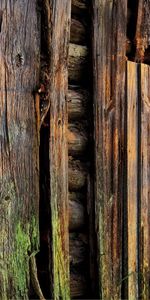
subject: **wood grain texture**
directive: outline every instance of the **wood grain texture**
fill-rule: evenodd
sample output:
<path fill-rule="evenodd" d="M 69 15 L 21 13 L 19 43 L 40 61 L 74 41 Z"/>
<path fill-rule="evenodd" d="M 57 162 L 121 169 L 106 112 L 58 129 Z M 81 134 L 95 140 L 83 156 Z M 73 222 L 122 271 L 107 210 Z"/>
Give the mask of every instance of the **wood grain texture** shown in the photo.
<path fill-rule="evenodd" d="M 141 202 L 140 207 L 141 211 L 140 222 L 140 263 L 139 261 L 140 267 L 140 288 L 139 292 L 141 299 L 145 300 L 150 298 L 149 284 L 150 276 L 150 254 L 149 250 L 150 246 L 150 206 L 149 202 L 150 198 L 150 83 L 150 67 L 145 65 L 141 65 L 141 84 L 139 83 L 141 87 L 141 129 L 141 142 L 140 153 L 141 183 L 140 196 Z"/>
<path fill-rule="evenodd" d="M 37 16 L 36 1 L 9 1 L 5 0 L 0 2 L 1 21 L 0 28 L 0 225 L 0 299 L 28 299 L 28 291 L 30 279 L 29 268 L 29 255 L 35 255 L 39 248 L 39 231 L 38 233 L 39 221 L 39 161 L 38 138 L 33 92 L 39 80 L 40 35 Z"/>
<path fill-rule="evenodd" d="M 144 57 L 147 56 L 145 52 L 148 48 L 150 45 L 150 2 L 145 0 L 139 0 L 138 3 L 138 11 L 136 29 L 136 34 L 135 38 L 136 46 L 136 58 L 135 56 L 136 61 L 141 62 L 145 61 L 145 59 L 148 60 L 148 64 L 150 61 L 150 56 L 148 57 Z"/>
<path fill-rule="evenodd" d="M 82 119 L 86 117 L 87 109 L 88 108 L 89 96 L 88 92 L 86 90 L 82 90 L 78 89 L 77 90 L 73 90 L 73 88 L 68 90 L 68 115 L 69 121 L 75 120 L 76 121 L 80 119 Z"/>
<path fill-rule="evenodd" d="M 88 50 L 86 46 L 83 46 L 70 43 L 69 48 L 69 67 L 68 65 L 69 81 L 71 82 L 80 83 L 85 81 L 87 72 L 87 62 Z"/>
<path fill-rule="evenodd" d="M 68 72 L 67 66 L 68 54 L 71 8 L 71 1 L 65 0 L 61 1 L 57 0 L 46 1 L 49 9 L 51 28 L 49 37 L 50 57 L 50 135 L 50 147 L 49 151 L 50 161 L 50 194 L 52 237 L 52 261 L 53 283 L 53 299 L 70 299 L 69 274 L 69 214 L 68 191 L 68 164 L 67 129 L 68 124 L 67 109 Z"/>
<path fill-rule="evenodd" d="M 76 122 L 77 123 L 72 123 L 68 125 L 68 135 L 67 133 L 68 141 L 68 153 L 74 157 L 78 157 L 78 158 L 82 155 L 84 155 L 88 148 L 88 133 L 86 129 L 81 124 Z"/>
<path fill-rule="evenodd" d="M 138 68 L 137 64 L 132 62 L 128 62 L 127 67 L 127 112 L 127 191 L 128 213 L 128 295 L 129 299 L 138 299 L 138 275 L 137 277 L 138 269 L 138 238 L 137 234 L 138 222 Z"/>
<path fill-rule="evenodd" d="M 100 297 L 103 299 L 121 299 L 122 262 L 122 214 L 123 192 L 123 185 L 124 169 L 123 165 L 124 145 L 125 85 L 125 75 L 126 59 L 125 55 L 126 49 L 126 35 L 127 1 L 123 0 L 111 1 L 93 0 L 93 9 L 93 73 L 94 85 L 93 89 L 94 97 L 94 120 L 95 132 L 94 136 L 95 140 L 95 177 L 96 225 L 98 248 L 98 262 Z"/>

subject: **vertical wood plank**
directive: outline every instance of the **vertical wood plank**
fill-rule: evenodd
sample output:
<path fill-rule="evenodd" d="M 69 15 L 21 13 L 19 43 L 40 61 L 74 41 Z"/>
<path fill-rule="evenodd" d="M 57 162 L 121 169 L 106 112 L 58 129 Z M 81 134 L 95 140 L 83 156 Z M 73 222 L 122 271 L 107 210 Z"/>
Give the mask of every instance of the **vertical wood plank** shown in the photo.
<path fill-rule="evenodd" d="M 140 294 L 141 298 L 146 300 L 150 298 L 149 284 L 150 276 L 150 250 L 149 252 L 150 246 L 150 202 L 149 204 L 150 196 L 150 67 L 145 65 L 141 65 L 141 154 L 141 171 L 141 203 L 140 207 L 141 211 L 140 224 L 140 267 Z"/>
<path fill-rule="evenodd" d="M 67 100 L 68 78 L 67 64 L 70 26 L 71 6 L 71 0 L 65 0 L 61 1 L 57 0 L 51 0 L 46 2 L 49 8 L 50 22 L 49 42 L 50 54 L 50 148 L 49 152 L 50 158 L 50 200 L 51 210 L 52 242 L 52 261 L 53 283 L 53 299 L 70 299 L 69 276 L 69 216 L 68 193 L 68 160 L 67 137 L 67 128 L 68 124 L 67 115 Z"/>
<path fill-rule="evenodd" d="M 127 1 L 123 0 L 115 1 L 104 1 L 93 0 L 93 52 L 94 102 L 95 134 L 95 160 L 96 176 L 95 180 L 96 216 L 96 224 L 98 247 L 98 259 L 99 277 L 100 297 L 103 299 L 121 299 L 122 264 L 122 215 L 123 193 L 124 169 L 123 161 L 125 140 L 124 133 L 125 101 L 125 79 L 126 57 L 125 57 Z"/>
<path fill-rule="evenodd" d="M 128 62 L 127 65 L 127 192 L 128 214 L 128 295 L 129 299 L 138 299 L 138 282 L 137 278 L 138 268 L 138 238 L 137 233 L 138 223 L 137 225 L 138 219 L 138 185 L 138 125 L 138 69 L 138 65 L 132 62 Z"/>
<path fill-rule="evenodd" d="M 28 299 L 28 291 L 30 279 L 29 272 L 29 257 L 38 251 L 39 243 L 38 223 L 39 189 L 39 168 L 38 137 L 36 123 L 33 92 L 39 80 L 40 34 L 38 30 L 37 5 L 36 1 L 14 1 L 5 0 L 0 2 L 0 13 L 1 17 L 0 24 L 0 225 L 0 299 Z"/>

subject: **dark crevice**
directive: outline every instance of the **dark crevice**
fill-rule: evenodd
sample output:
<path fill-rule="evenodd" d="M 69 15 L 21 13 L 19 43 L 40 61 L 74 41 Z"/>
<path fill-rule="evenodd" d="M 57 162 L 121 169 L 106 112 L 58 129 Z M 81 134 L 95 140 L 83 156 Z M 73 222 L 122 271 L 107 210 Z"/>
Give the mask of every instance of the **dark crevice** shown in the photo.
<path fill-rule="evenodd" d="M 0 34 L 1 32 L 2 24 L 3 16 L 3 12 L 4 11 L 0 10 Z"/>
<path fill-rule="evenodd" d="M 129 60 L 133 61 L 135 60 L 136 48 L 136 44 L 135 40 L 136 30 L 137 22 L 138 8 L 139 0 L 128 0 L 128 5 L 127 22 L 127 37 L 126 50 L 126 54 Z"/>

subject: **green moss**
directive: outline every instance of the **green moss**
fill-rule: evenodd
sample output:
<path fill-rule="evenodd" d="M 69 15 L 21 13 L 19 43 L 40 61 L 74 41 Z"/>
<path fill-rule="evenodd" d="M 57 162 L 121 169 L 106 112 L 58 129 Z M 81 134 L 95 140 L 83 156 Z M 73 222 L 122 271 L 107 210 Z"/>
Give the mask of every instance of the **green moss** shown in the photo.
<path fill-rule="evenodd" d="M 10 260 L 10 272 L 11 272 L 14 283 L 15 288 L 17 293 L 16 297 L 26 299 L 28 294 L 29 278 L 29 252 L 30 254 L 32 250 L 34 253 L 38 251 L 39 240 L 37 237 L 37 229 L 35 217 L 33 217 L 31 223 L 32 224 L 27 224 L 23 227 L 20 222 L 16 224 L 14 245 Z M 30 249 L 34 246 L 33 245 L 37 247 L 32 249 Z M 31 240 L 30 238 L 31 235 Z"/>
<path fill-rule="evenodd" d="M 19 222 L 16 227 L 15 238 L 14 245 L 11 257 L 10 265 L 11 267 L 12 277 L 14 281 L 15 285 L 15 290 L 16 288 L 18 298 L 21 297 L 26 298 L 26 296 L 28 292 L 27 287 L 28 289 L 29 273 L 29 259 L 28 252 L 31 248 L 30 241 L 29 229 L 29 225 L 28 224 L 24 230 Z"/>
<path fill-rule="evenodd" d="M 68 258 L 64 256 L 63 247 L 62 243 L 61 230 L 60 222 L 58 217 L 57 208 L 55 208 L 54 210 L 53 208 L 52 218 L 53 238 L 53 257 L 54 277 L 54 298 L 55 300 L 59 299 L 68 300 L 70 299 L 70 294 L 69 275 L 69 261 L 67 262 Z"/>

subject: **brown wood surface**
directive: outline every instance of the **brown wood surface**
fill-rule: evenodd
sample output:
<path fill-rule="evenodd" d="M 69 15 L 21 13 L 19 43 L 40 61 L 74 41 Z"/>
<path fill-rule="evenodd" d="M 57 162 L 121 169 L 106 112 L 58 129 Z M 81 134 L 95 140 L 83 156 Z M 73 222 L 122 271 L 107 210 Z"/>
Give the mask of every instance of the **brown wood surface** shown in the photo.
<path fill-rule="evenodd" d="M 72 191 L 79 191 L 83 188 L 85 187 L 87 178 L 87 171 L 83 163 L 80 162 L 82 161 L 76 160 L 75 160 L 71 157 L 69 157 L 69 167 L 68 172 L 69 190 Z"/>
<path fill-rule="evenodd" d="M 141 187 L 140 194 L 141 192 L 140 198 L 141 202 L 140 207 L 141 211 L 140 224 L 140 282 L 140 286 L 139 293 L 141 298 L 145 300 L 150 298 L 149 282 L 150 278 L 150 206 L 149 202 L 150 198 L 150 67 L 145 65 L 141 65 L 141 81 L 139 84 L 141 87 L 141 138 L 140 157 L 141 169 L 140 173 L 141 179 Z"/>
<path fill-rule="evenodd" d="M 49 150 L 50 162 L 50 202 L 51 208 L 52 244 L 52 261 L 53 283 L 53 299 L 70 299 L 69 276 L 69 213 L 68 190 L 68 160 L 67 137 L 67 101 L 68 79 L 68 71 L 67 67 L 70 26 L 71 6 L 71 1 L 66 0 L 60 1 L 58 0 L 47 1 L 47 5 L 49 10 L 51 31 L 49 35 L 50 59 L 50 146 Z"/>
<path fill-rule="evenodd" d="M 75 120 L 76 121 L 80 119 L 81 119 L 85 118 L 87 111 L 88 104 L 89 100 L 89 95 L 87 91 L 85 90 L 78 89 L 73 90 L 73 86 L 72 89 L 69 89 L 68 94 L 68 115 L 69 121 Z"/>
<path fill-rule="evenodd" d="M 81 230 L 85 227 L 86 223 L 86 220 L 85 215 L 86 217 L 85 211 L 86 211 L 84 206 L 83 205 L 83 204 L 78 201 L 78 198 L 76 198 L 76 201 L 69 201 L 69 230 L 72 231 Z"/>
<path fill-rule="evenodd" d="M 125 99 L 125 77 L 126 29 L 127 1 L 123 0 L 111 1 L 93 0 L 93 9 L 93 72 L 94 84 L 93 88 L 94 104 L 95 147 L 95 179 L 96 223 L 98 250 L 98 265 L 99 277 L 100 297 L 103 299 L 121 299 L 122 261 L 122 214 L 123 192 L 123 180 L 124 172 L 123 167 L 124 139 L 124 121 Z"/>
<path fill-rule="evenodd" d="M 136 33 L 135 39 L 136 45 L 136 58 L 135 56 L 136 61 L 141 62 L 147 60 L 148 63 L 150 63 L 150 54 L 147 58 L 147 54 L 145 53 L 146 49 L 150 46 L 150 1 L 140 0 L 138 2 L 138 12 L 137 16 Z"/>
<path fill-rule="evenodd" d="M 137 282 L 138 276 L 137 277 L 138 270 L 138 241 L 137 237 L 138 219 L 138 158 L 138 99 L 138 65 L 132 62 L 128 62 L 127 67 L 127 190 L 128 212 L 128 295 L 129 299 L 138 299 L 138 280 Z"/>
<path fill-rule="evenodd" d="M 29 259 L 30 255 L 34 256 L 39 249 L 39 211 L 39 159 L 37 123 L 35 110 L 36 110 L 33 93 L 39 81 L 40 34 L 37 16 L 37 4 L 35 0 L 31 1 L 9 1 L 5 0 L 0 2 L 0 12 L 1 16 L 0 33 L 0 225 L 0 299 L 28 299 L 28 292 L 30 279 L 29 268 Z"/>
<path fill-rule="evenodd" d="M 75 19 L 72 18 L 71 23 L 70 40 L 71 43 L 82 45 L 85 45 L 86 43 L 87 36 L 86 35 L 86 29 L 85 27 L 79 20 Z"/>
<path fill-rule="evenodd" d="M 68 153 L 74 157 L 78 157 L 78 158 L 86 152 L 88 147 L 88 133 L 86 129 L 79 123 L 75 122 L 77 123 L 72 123 L 68 125 L 68 135 L 67 133 L 68 141 Z"/>

